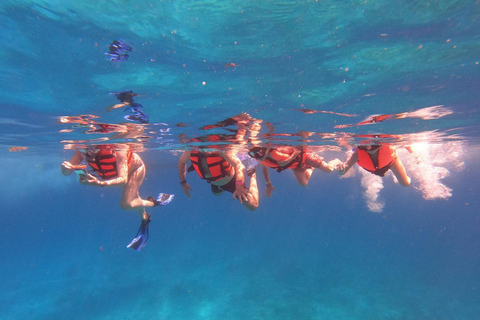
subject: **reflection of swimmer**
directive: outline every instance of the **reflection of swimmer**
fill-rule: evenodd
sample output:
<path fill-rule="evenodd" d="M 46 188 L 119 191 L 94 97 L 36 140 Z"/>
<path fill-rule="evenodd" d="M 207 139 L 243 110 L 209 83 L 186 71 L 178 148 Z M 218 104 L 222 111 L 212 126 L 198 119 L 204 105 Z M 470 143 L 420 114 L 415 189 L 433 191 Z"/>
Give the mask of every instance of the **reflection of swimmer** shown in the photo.
<path fill-rule="evenodd" d="M 128 91 L 122 91 L 111 93 L 111 94 L 116 96 L 116 97 L 121 103 L 113 105 L 106 107 L 106 111 L 109 112 L 115 109 L 127 107 L 123 112 L 130 112 L 129 115 L 124 116 L 124 119 L 140 123 L 149 123 L 149 116 L 142 111 L 143 105 L 140 104 L 133 101 L 133 97 L 138 95 L 130 90 Z"/>
<path fill-rule="evenodd" d="M 314 169 L 316 168 L 328 173 L 333 171 L 341 162 L 338 158 L 327 163 L 320 156 L 306 148 L 298 148 L 287 146 L 283 147 L 272 148 L 260 147 L 254 147 L 250 149 L 249 154 L 250 156 L 258 161 L 262 164 L 262 170 L 267 186 L 265 193 L 269 197 L 271 196 L 271 192 L 276 190 L 271 184 L 268 168 L 275 169 L 278 173 L 287 169 L 292 169 L 299 185 L 302 186 L 307 186 L 308 184 Z"/>
<path fill-rule="evenodd" d="M 128 111 L 132 113 L 123 117 L 125 119 L 130 121 L 134 121 L 140 123 L 144 123 L 144 124 L 149 122 L 149 116 L 145 113 L 142 111 L 143 105 L 136 103 L 131 103 L 129 107 L 123 111 Z"/>
<path fill-rule="evenodd" d="M 108 46 L 109 48 L 109 52 L 105 53 L 105 55 L 109 56 L 109 60 L 112 62 L 122 62 L 128 60 L 129 56 L 127 52 L 131 52 L 132 51 L 132 47 L 131 45 L 126 43 L 125 41 L 121 40 L 119 41 L 115 40 Z"/>
<path fill-rule="evenodd" d="M 14 146 L 16 147 L 11 147 L 7 149 L 11 152 L 16 152 L 23 151 L 28 149 L 28 147 L 20 146 Z"/>
<path fill-rule="evenodd" d="M 128 54 L 119 55 L 114 53 L 112 54 L 108 53 L 107 55 L 109 55 L 109 61 L 114 62 L 123 62 L 128 60 L 129 56 Z"/>
<path fill-rule="evenodd" d="M 128 106 L 133 103 L 134 103 L 133 98 L 133 97 L 138 95 L 130 90 L 127 91 L 122 91 L 110 93 L 112 95 L 116 96 L 116 98 L 122 103 L 120 103 L 106 107 L 106 111 L 109 112 L 115 109 L 122 108 Z"/>
<path fill-rule="evenodd" d="M 109 186 L 119 186 L 123 187 L 121 203 L 122 208 L 126 210 L 137 210 L 141 216 L 142 222 L 139 231 L 137 235 L 128 246 L 129 247 L 139 251 L 144 247 L 148 239 L 148 225 L 150 221 L 150 215 L 146 212 L 145 208 L 169 204 L 173 198 L 173 195 L 160 193 L 157 199 L 150 197 L 146 200 L 141 198 L 138 191 L 145 177 L 146 170 L 143 161 L 139 155 L 131 151 L 129 147 L 122 146 L 106 145 L 100 145 L 81 150 L 77 150 L 71 160 L 62 162 L 62 174 L 69 175 L 74 171 L 79 171 L 79 180 L 82 184 L 102 187 Z M 83 171 L 86 166 L 79 165 L 84 159 L 90 167 L 96 176 Z"/>
<path fill-rule="evenodd" d="M 186 180 L 187 165 L 190 160 L 192 164 L 188 171 L 195 171 L 203 179 L 211 184 L 211 189 L 214 195 L 219 195 L 226 191 L 233 193 L 233 198 L 238 200 L 248 209 L 252 211 L 258 208 L 259 202 L 257 183 L 255 173 L 250 178 L 250 184 L 247 189 L 245 182 L 245 168 L 243 164 L 233 152 L 228 153 L 220 152 L 208 152 L 197 150 L 184 152 L 180 158 L 178 164 L 180 183 L 186 196 L 190 198 L 192 189 Z"/>
<path fill-rule="evenodd" d="M 406 112 L 394 114 L 376 115 L 369 116 L 366 120 L 360 122 L 355 124 L 341 125 L 337 125 L 333 128 L 348 128 L 356 126 L 366 125 L 378 123 L 388 120 L 393 120 L 409 118 L 417 118 L 425 120 L 429 120 L 436 119 L 452 114 L 452 111 L 440 105 L 439 106 L 435 106 L 423 108 L 410 112 Z"/>
<path fill-rule="evenodd" d="M 357 116 L 353 114 L 339 113 L 330 111 L 326 111 L 309 109 L 293 109 L 299 111 L 300 111 L 306 114 L 313 114 L 318 113 L 331 114 L 348 117 L 352 117 Z"/>
<path fill-rule="evenodd" d="M 130 90 L 126 91 L 122 91 L 111 93 L 111 94 L 116 96 L 117 99 L 123 103 L 132 103 L 133 101 L 133 97 L 137 96 L 138 94 L 133 92 Z"/>
<path fill-rule="evenodd" d="M 339 170 L 339 174 L 344 175 L 356 163 L 364 169 L 376 175 L 383 177 L 388 170 L 392 171 L 399 182 L 403 186 L 409 186 L 411 182 L 411 178 L 407 176 L 405 169 L 400 159 L 397 157 L 395 149 L 390 144 L 383 144 L 381 145 L 362 145 L 357 147 L 357 148 L 348 161 L 342 165 L 343 169 Z"/>
<path fill-rule="evenodd" d="M 182 143 L 204 143 L 203 146 L 210 146 L 216 148 L 219 144 L 226 145 L 239 145 L 247 143 L 245 137 L 250 132 L 250 139 L 252 139 L 255 132 L 251 128 L 253 123 L 257 123 L 259 120 L 251 118 L 250 114 L 242 113 L 241 114 L 230 117 L 222 121 L 220 121 L 214 124 L 202 126 L 200 130 L 222 129 L 229 133 L 221 133 L 209 134 L 191 138 L 189 138 L 184 135 L 182 137 Z M 252 122 L 251 126 L 248 122 Z"/>
<path fill-rule="evenodd" d="M 132 47 L 128 44 L 122 40 L 119 41 L 115 40 L 109 45 L 109 53 L 121 54 L 125 54 L 126 52 L 130 52 L 132 51 Z"/>

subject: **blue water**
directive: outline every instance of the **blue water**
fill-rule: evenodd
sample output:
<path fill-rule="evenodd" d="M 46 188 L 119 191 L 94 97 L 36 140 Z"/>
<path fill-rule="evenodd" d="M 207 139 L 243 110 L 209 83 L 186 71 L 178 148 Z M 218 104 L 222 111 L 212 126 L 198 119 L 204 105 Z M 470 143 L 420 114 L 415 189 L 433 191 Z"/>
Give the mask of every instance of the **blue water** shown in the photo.
<path fill-rule="evenodd" d="M 478 1 L 200 1 L 9 1 L 0 3 L 0 86 L 1 219 L 0 236 L 0 319 L 364 319 L 476 319 L 480 311 L 480 250 L 479 149 L 480 5 Z M 259 175 L 260 207 L 254 212 L 247 211 L 227 194 L 213 197 L 209 186 L 192 173 L 186 176 L 193 189 L 191 199 L 184 196 L 178 181 L 177 162 L 182 150 L 191 146 L 179 137 L 204 135 L 198 128 L 243 112 L 263 121 L 261 141 L 319 147 L 327 161 L 337 157 L 345 162 L 349 149 L 365 135 L 386 134 L 400 136 L 399 143 L 417 145 L 416 154 L 399 153 L 412 180 L 412 187 L 402 187 L 389 176 L 372 182 L 356 167 L 353 176 L 341 178 L 335 173 L 315 172 L 307 188 L 298 187 L 292 172 L 270 173 L 277 192 L 270 198 L 264 197 L 265 183 Z M 122 108 L 106 113 L 104 107 L 117 103 L 111 92 L 133 89 L 151 120 L 145 131 L 149 138 L 141 155 L 147 167 L 147 177 L 139 192 L 144 198 L 159 192 L 175 193 L 177 198 L 167 207 L 153 208 L 149 242 L 140 253 L 125 247 L 138 229 L 138 215 L 120 208 L 121 189 L 85 187 L 74 177 L 60 174 L 60 164 L 72 156 L 69 144 L 101 138 L 106 135 L 88 135 L 72 124 L 57 124 L 59 116 L 97 115 L 99 123 L 124 123 Z M 134 44 L 128 61 L 112 64 L 107 59 L 108 45 L 117 38 Z M 356 125 L 370 116 L 404 113 L 411 116 L 367 125 Z M 415 111 L 437 106 L 447 114 L 431 119 L 412 116 Z M 313 133 L 309 138 L 267 135 L 267 122 L 280 134 Z M 350 117 L 329 113 L 308 114 L 295 109 L 308 109 L 354 115 Z M 27 147 L 12 153 L 10 147 Z"/>

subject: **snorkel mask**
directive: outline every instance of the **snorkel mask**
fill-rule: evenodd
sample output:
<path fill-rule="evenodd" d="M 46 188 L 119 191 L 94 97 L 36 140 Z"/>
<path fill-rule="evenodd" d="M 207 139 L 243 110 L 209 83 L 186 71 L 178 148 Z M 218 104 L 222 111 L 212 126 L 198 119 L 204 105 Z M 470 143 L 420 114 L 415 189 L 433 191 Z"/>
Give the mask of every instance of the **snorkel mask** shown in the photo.
<path fill-rule="evenodd" d="M 263 147 L 254 147 L 250 149 L 248 153 L 250 157 L 257 159 L 261 159 L 264 158 L 267 150 L 267 148 Z"/>

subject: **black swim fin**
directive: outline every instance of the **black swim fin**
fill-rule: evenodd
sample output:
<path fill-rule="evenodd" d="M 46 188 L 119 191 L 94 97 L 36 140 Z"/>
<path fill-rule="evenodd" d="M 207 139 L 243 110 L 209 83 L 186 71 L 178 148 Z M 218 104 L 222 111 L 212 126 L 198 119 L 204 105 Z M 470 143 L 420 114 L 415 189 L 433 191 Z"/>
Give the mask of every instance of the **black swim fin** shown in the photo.
<path fill-rule="evenodd" d="M 133 240 L 126 247 L 131 248 L 137 251 L 141 251 L 147 242 L 148 240 L 149 234 L 149 230 L 148 226 L 151 220 L 150 215 L 151 214 L 147 214 L 147 218 L 142 220 L 140 227 L 137 234 Z"/>
<path fill-rule="evenodd" d="M 167 205 L 173 200 L 174 196 L 173 194 L 160 193 L 156 199 L 152 197 L 149 197 L 146 199 L 154 203 L 154 206 L 159 206 L 159 205 L 163 206 Z"/>

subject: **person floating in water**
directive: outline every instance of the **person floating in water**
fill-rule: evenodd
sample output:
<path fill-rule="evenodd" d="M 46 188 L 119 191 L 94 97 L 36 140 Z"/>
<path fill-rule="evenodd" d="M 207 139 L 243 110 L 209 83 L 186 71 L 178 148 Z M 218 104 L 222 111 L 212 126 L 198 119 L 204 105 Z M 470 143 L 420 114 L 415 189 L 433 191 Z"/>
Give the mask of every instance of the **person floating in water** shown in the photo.
<path fill-rule="evenodd" d="M 291 168 L 300 186 L 308 186 L 309 181 L 314 170 L 316 168 L 328 173 L 332 172 L 336 167 L 342 163 L 339 159 L 335 159 L 327 163 L 326 163 L 322 157 L 305 147 L 299 148 L 288 146 L 284 146 L 273 148 L 256 146 L 250 149 L 248 154 L 262 165 L 262 172 L 267 186 L 265 193 L 268 198 L 275 189 L 272 184 L 269 175 L 268 168 L 275 169 L 278 173 Z"/>
<path fill-rule="evenodd" d="M 128 60 L 129 56 L 127 52 L 131 52 L 132 50 L 132 46 L 124 41 L 123 40 L 117 41 L 119 40 L 115 40 L 108 46 L 109 48 L 109 52 L 105 53 L 109 58 L 109 59 L 112 63 L 123 62 L 127 60 Z"/>
<path fill-rule="evenodd" d="M 148 226 L 151 220 L 150 215 L 146 212 L 146 208 L 169 204 L 175 195 L 160 193 L 157 198 L 150 197 L 145 200 L 141 198 L 138 191 L 145 178 L 146 170 L 144 162 L 138 154 L 131 151 L 129 147 L 125 145 L 97 145 L 95 146 L 90 146 L 85 149 L 76 150 L 70 161 L 64 161 L 61 167 L 63 175 L 69 175 L 75 171 L 79 176 L 79 181 L 83 184 L 101 187 L 114 186 L 121 186 L 123 189 L 121 201 L 121 207 L 126 210 L 135 210 L 140 214 L 141 220 L 141 224 L 138 232 L 136 236 L 127 247 L 132 248 L 138 251 L 142 250 L 148 239 L 149 233 Z M 86 165 L 80 165 L 84 159 L 97 176 L 86 172 Z"/>
<path fill-rule="evenodd" d="M 129 115 L 124 116 L 124 119 L 144 124 L 149 122 L 149 117 L 142 109 L 144 105 L 134 102 L 133 97 L 138 95 L 130 90 L 127 91 L 123 91 L 115 92 L 111 93 L 111 95 L 115 95 L 120 102 L 120 103 L 107 107 L 105 111 L 109 112 L 115 109 L 126 107 L 125 112 L 130 112 Z"/>
<path fill-rule="evenodd" d="M 257 209 L 259 205 L 259 200 L 257 182 L 255 173 L 250 174 L 250 179 L 249 188 L 246 187 L 245 178 L 245 167 L 237 155 L 237 146 L 243 143 L 247 132 L 246 127 L 251 118 L 250 114 L 242 113 L 211 125 L 205 126 L 200 129 L 207 130 L 219 128 L 225 128 L 232 125 L 237 126 L 236 130 L 229 129 L 230 134 L 215 134 L 207 135 L 197 138 L 189 139 L 190 142 L 212 143 L 204 148 L 199 148 L 189 151 L 185 151 L 180 158 L 178 162 L 178 168 L 180 180 L 183 191 L 187 197 L 191 197 L 190 192 L 192 189 L 186 180 L 187 168 L 188 163 L 191 162 L 188 172 L 195 171 L 203 179 L 210 183 L 212 192 L 216 195 L 220 195 L 225 191 L 231 192 L 234 198 L 244 205 L 248 209 L 252 211 Z M 231 143 L 226 148 L 222 149 L 217 143 Z"/>
<path fill-rule="evenodd" d="M 220 151 L 213 151 L 194 150 L 190 151 L 185 151 L 180 158 L 178 162 L 178 168 L 180 181 L 183 191 L 187 197 L 191 196 L 190 192 L 192 189 L 186 179 L 188 161 L 192 163 L 188 171 L 195 171 L 203 179 L 211 184 L 211 189 L 214 195 L 220 195 L 225 191 L 231 192 L 234 198 L 244 205 L 248 209 L 252 211 L 256 210 L 259 205 L 259 200 L 257 183 L 255 172 L 250 178 L 250 183 L 247 189 L 245 179 L 245 167 L 233 151 L 227 153 Z"/>
<path fill-rule="evenodd" d="M 367 171 L 379 176 L 383 177 L 389 169 L 391 170 L 399 182 L 403 186 L 409 186 L 411 182 L 411 178 L 407 174 L 405 169 L 400 159 L 397 155 L 394 147 L 388 144 L 374 144 L 370 145 L 362 145 L 358 146 L 350 158 L 342 165 L 339 171 L 340 176 L 346 174 L 355 163 Z M 408 148 L 406 149 L 410 151 L 412 151 Z"/>

